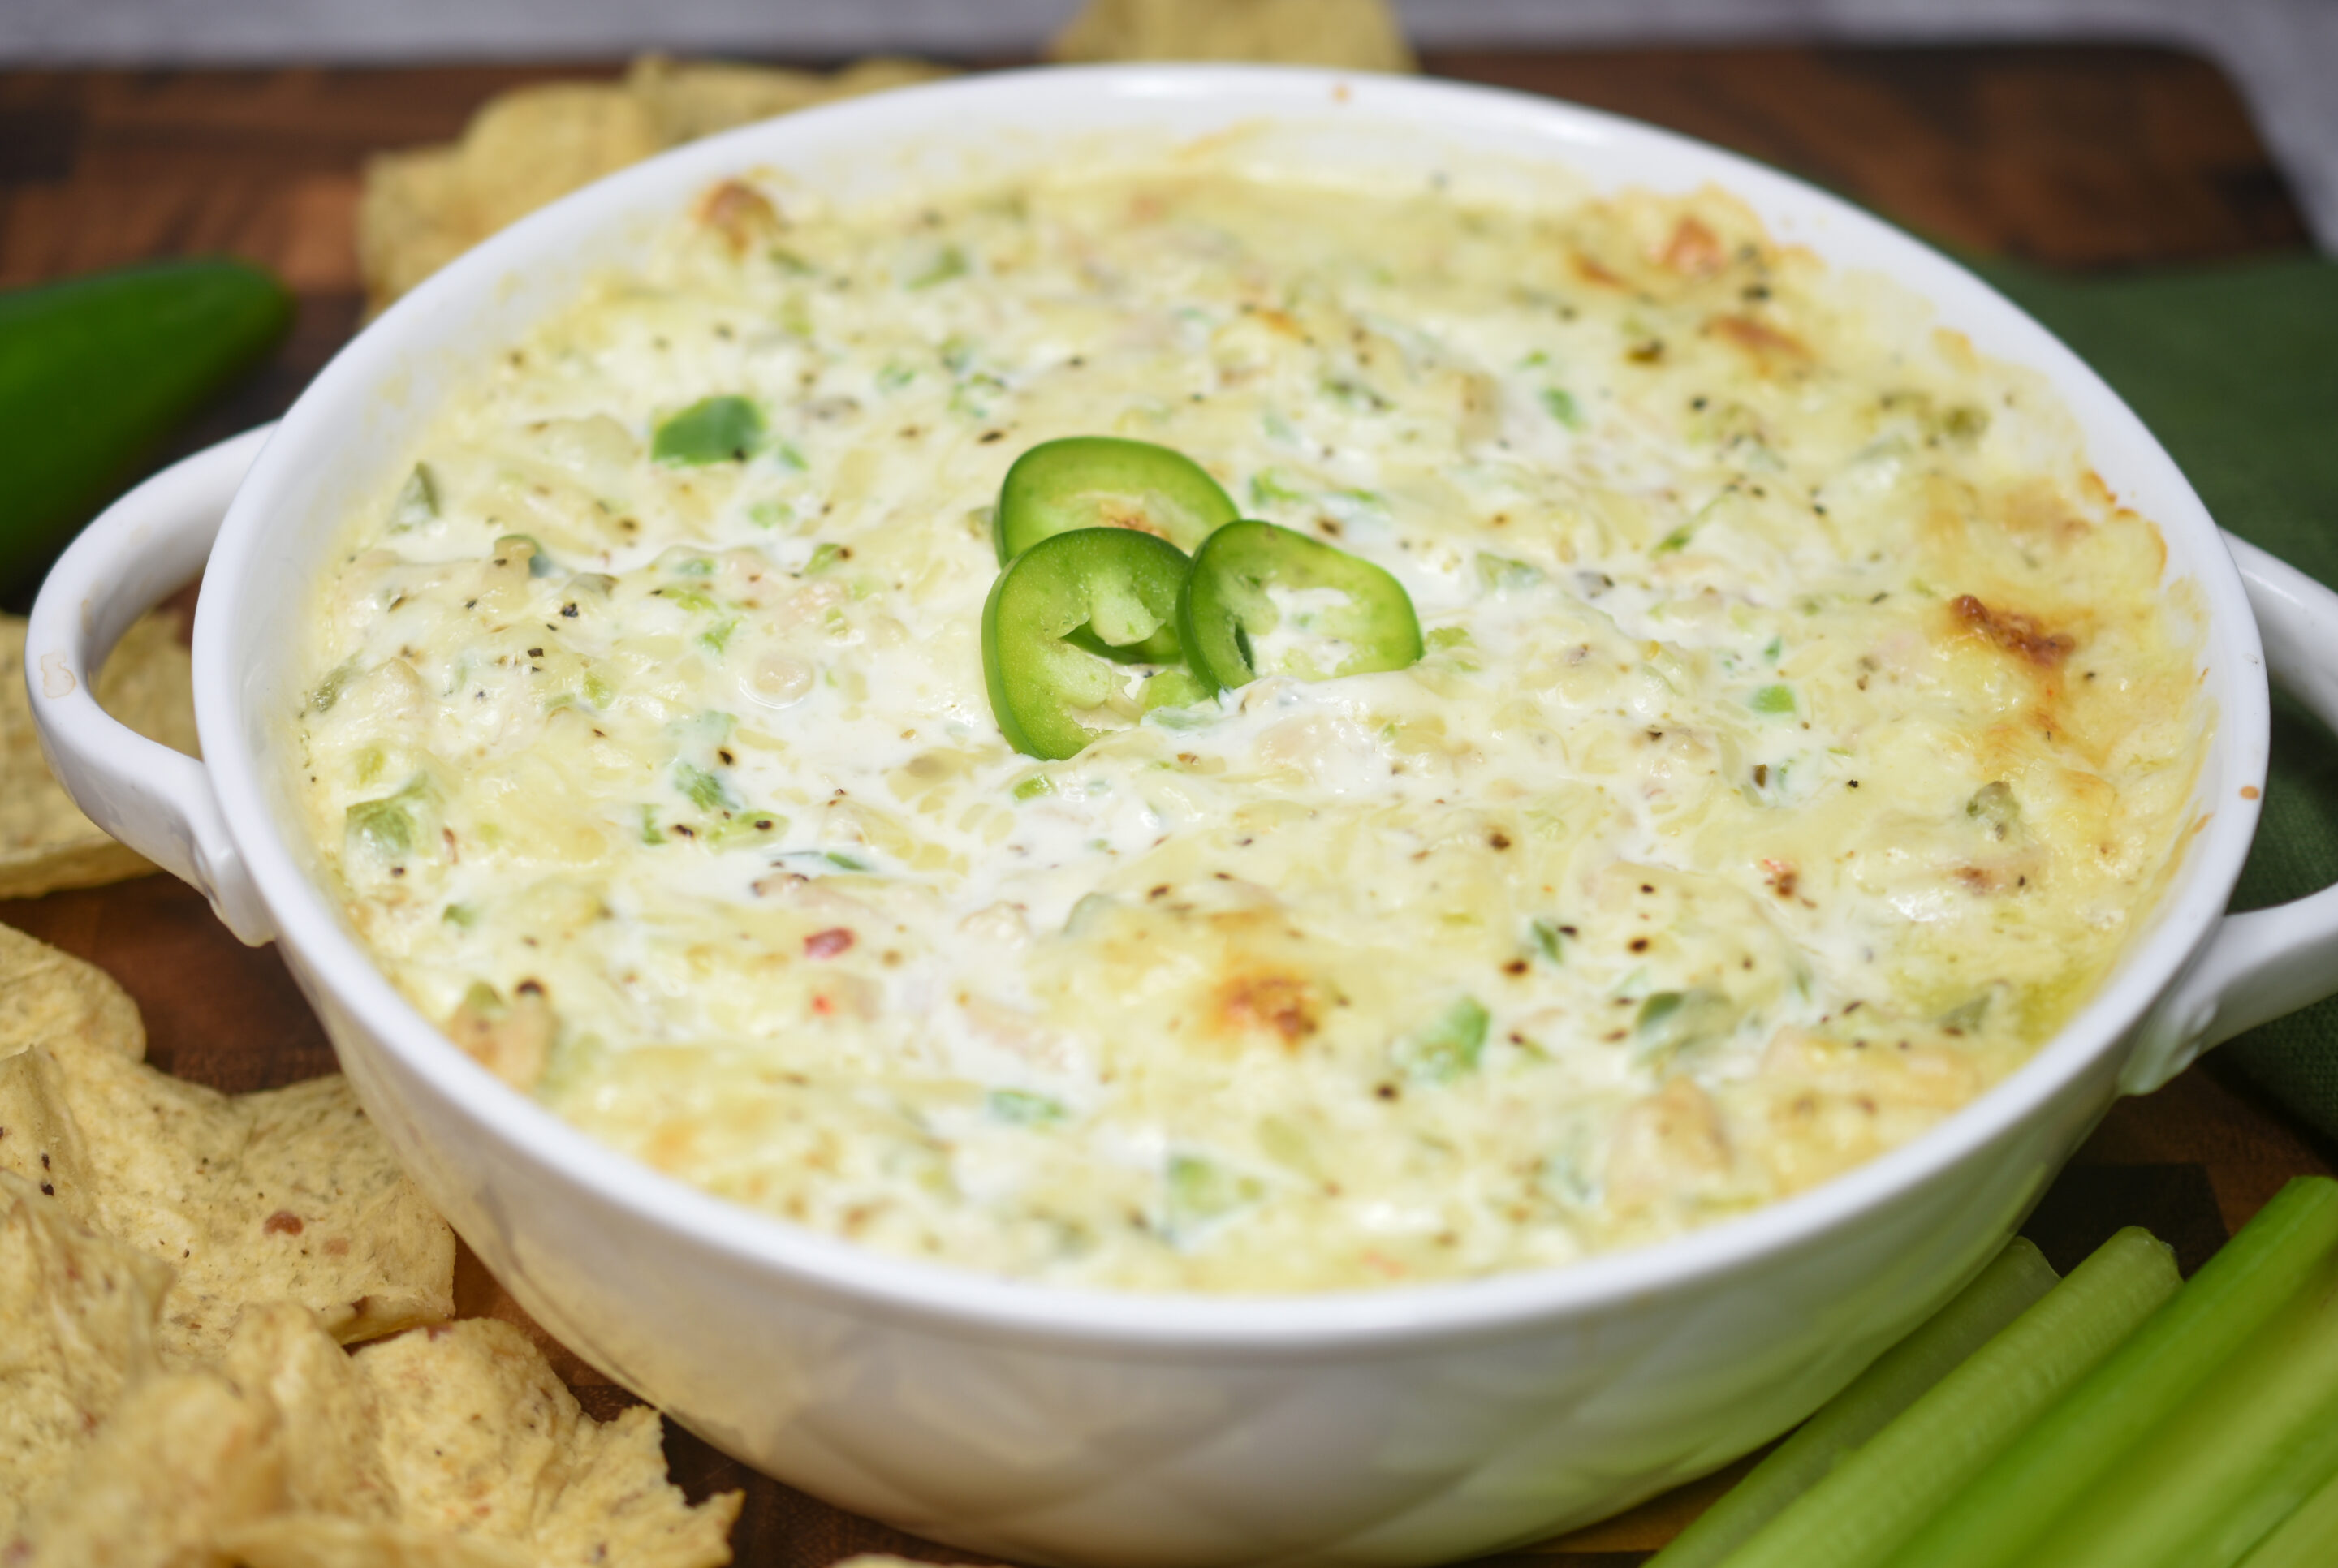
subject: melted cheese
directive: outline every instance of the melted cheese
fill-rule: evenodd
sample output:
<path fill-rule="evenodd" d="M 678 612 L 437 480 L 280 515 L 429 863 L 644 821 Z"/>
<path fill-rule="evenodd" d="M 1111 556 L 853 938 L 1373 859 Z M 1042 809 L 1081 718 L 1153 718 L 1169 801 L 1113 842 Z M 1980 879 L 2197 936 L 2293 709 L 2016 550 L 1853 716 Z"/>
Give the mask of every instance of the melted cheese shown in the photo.
<path fill-rule="evenodd" d="M 2023 1061 L 2097 985 L 2166 875 L 2209 720 L 2195 691 L 2196 632 L 2164 597 L 2157 533 L 2110 502 L 2044 385 L 1923 326 L 1911 307 L 1775 246 L 1727 199 L 1632 197 L 1540 212 L 1262 182 L 1192 169 L 1062 178 L 920 208 L 838 213 L 731 185 L 639 273 L 610 279 L 505 355 L 418 442 L 417 476 L 364 517 L 311 608 L 313 696 L 298 718 L 311 827 L 359 935 L 408 996 L 482 1060 L 611 1146 L 715 1192 L 885 1250 L 1007 1274 L 1139 1289 L 1300 1290 L 1518 1269 L 1676 1232 L 1793 1192 L 1923 1132 Z M 977 626 L 996 569 L 987 513 L 1007 463 L 1037 440 L 1102 432 L 1167 443 L 1203 464 L 1246 510 L 1377 561 L 1411 593 L 1429 649 L 1413 669 L 1310 683 L 1272 679 L 1200 704 L 1147 709 L 1141 670 L 1096 710 L 1094 745 L 1044 766 L 1007 748 L 985 700 Z M 648 456 L 658 421 L 711 394 L 753 398 L 771 434 L 746 461 L 673 468 Z"/>

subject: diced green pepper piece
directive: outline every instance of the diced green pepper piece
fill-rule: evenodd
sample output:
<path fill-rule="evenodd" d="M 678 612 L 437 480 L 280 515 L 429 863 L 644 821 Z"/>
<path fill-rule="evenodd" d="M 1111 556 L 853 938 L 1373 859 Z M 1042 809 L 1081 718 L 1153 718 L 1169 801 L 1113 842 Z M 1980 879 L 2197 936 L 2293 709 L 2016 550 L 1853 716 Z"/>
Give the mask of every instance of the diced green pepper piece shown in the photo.
<path fill-rule="evenodd" d="M 702 810 L 710 812 L 739 809 L 742 803 L 720 775 L 685 762 L 676 762 L 673 769 L 675 784 L 678 790 Z"/>
<path fill-rule="evenodd" d="M 409 856 L 423 839 L 414 808 L 433 806 L 436 796 L 427 774 L 417 774 L 389 796 L 351 804 L 345 813 L 345 845 L 391 863 Z"/>
<path fill-rule="evenodd" d="M 1983 785 L 1969 800 L 1966 807 L 1967 816 L 1983 824 L 1996 838 L 2002 839 L 2013 835 L 2021 826 L 2020 806 L 2009 783 L 2000 779 Z"/>
<path fill-rule="evenodd" d="M 1199 1227 L 1262 1200 L 1266 1195 L 1266 1187 L 1258 1178 L 1231 1169 L 1216 1161 L 1198 1154 L 1179 1153 L 1170 1156 L 1165 1172 L 1169 1227 L 1173 1234 L 1189 1234 Z"/>
<path fill-rule="evenodd" d="M 1215 690 L 1238 687 L 1269 674 L 1314 680 L 1404 668 L 1420 660 L 1424 643 L 1413 606 L 1403 586 L 1381 567 L 1296 532 L 1261 521 L 1240 521 L 1216 530 L 1196 554 L 1178 603 L 1178 625 L 1187 663 L 1196 678 Z"/>
<path fill-rule="evenodd" d="M 359 675 L 357 655 L 351 655 L 327 673 L 309 694 L 309 708 L 319 715 L 329 712 L 337 703 L 348 682 Z"/>
<path fill-rule="evenodd" d="M 922 260 L 905 280 L 903 286 L 909 290 L 921 290 L 965 275 L 969 270 L 968 259 L 960 248 L 950 245 Z"/>
<path fill-rule="evenodd" d="M 995 715 L 1011 745 L 1027 755 L 1054 760 L 1074 756 L 1095 737 L 1076 715 L 1104 704 L 1122 678 L 1110 662 L 1073 639 L 1081 631 L 1107 649 L 1122 650 L 1151 642 L 1170 631 L 1188 560 L 1182 551 L 1150 534 L 1110 527 L 1080 529 L 1046 537 L 1016 558 L 996 582 L 984 609 L 981 639 L 986 681 Z"/>
<path fill-rule="evenodd" d="M 1685 1000 L 1685 994 L 1677 991 L 1662 991 L 1648 995 L 1642 1004 L 1636 1021 L 1636 1029 L 1644 1034 L 1662 1029 L 1680 1009 Z"/>
<path fill-rule="evenodd" d="M 1488 1035 L 1490 1016 L 1483 1005 L 1473 997 L 1465 995 L 1458 999 L 1433 1021 L 1397 1042 L 1392 1054 L 1397 1065 L 1416 1079 L 1441 1083 L 1455 1079 L 1477 1067 Z"/>
<path fill-rule="evenodd" d="M 1307 495 L 1293 485 L 1278 470 L 1267 469 L 1252 476 L 1248 489 L 1252 506 L 1262 508 L 1277 505 L 1292 505 L 1305 502 Z"/>
<path fill-rule="evenodd" d="M 767 431 L 763 416 L 755 404 L 742 396 L 724 395 L 702 398 L 658 425 L 653 438 L 652 456 L 655 462 L 670 466 L 693 466 L 722 462 L 742 462 L 761 446 Z"/>
<path fill-rule="evenodd" d="M 1471 646 L 1473 640 L 1467 629 L 1456 626 L 1445 626 L 1429 631 L 1425 637 L 1426 646 L 1431 649 L 1446 651 Z"/>
<path fill-rule="evenodd" d="M 531 578 L 539 578 L 550 575 L 557 570 L 556 564 L 549 558 L 541 544 L 533 535 L 516 533 L 500 536 L 493 543 L 498 562 L 517 556 L 525 557 Z"/>
<path fill-rule="evenodd" d="M 998 1089 L 989 1092 L 987 1102 L 987 1111 L 994 1119 L 1009 1124 L 1027 1126 L 1049 1123 L 1063 1120 L 1066 1112 L 1061 1102 L 1046 1095 L 1017 1089 Z"/>
<path fill-rule="evenodd" d="M 398 797 L 394 797 L 357 803 L 347 808 L 346 831 L 349 838 L 383 860 L 396 860 L 411 851 L 417 828 L 405 802 Z"/>
<path fill-rule="evenodd" d="M 390 527 L 392 532 L 404 532 L 423 524 L 437 517 L 440 513 L 440 501 L 435 476 L 426 465 L 418 462 L 392 504 Z"/>
<path fill-rule="evenodd" d="M 1758 689 L 1749 700 L 1748 705 L 1756 712 L 1775 715 L 1791 715 L 1797 711 L 1796 699 L 1792 687 L 1782 683 L 1773 683 Z"/>
<path fill-rule="evenodd" d="M 1474 564 L 1480 589 L 1488 593 L 1497 593 L 1528 589 L 1545 581 L 1545 573 L 1528 563 L 1488 553 L 1479 553 L 1475 556 Z"/>
<path fill-rule="evenodd" d="M 1000 563 L 1007 564 L 1044 538 L 1079 529 L 1103 527 L 1133 530 L 1162 538 L 1189 553 L 1215 529 L 1238 516 L 1237 507 L 1211 476 L 1184 454 L 1154 444 L 1116 437 L 1089 436 L 1053 440 L 1033 447 L 1017 458 L 1003 482 L 993 526 Z"/>

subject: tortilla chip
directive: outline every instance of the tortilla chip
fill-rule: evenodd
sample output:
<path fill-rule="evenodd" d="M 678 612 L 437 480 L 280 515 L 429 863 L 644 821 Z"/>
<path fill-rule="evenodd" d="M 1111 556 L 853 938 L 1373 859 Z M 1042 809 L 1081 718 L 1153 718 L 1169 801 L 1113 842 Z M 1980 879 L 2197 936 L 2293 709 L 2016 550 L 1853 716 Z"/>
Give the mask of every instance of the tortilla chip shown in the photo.
<path fill-rule="evenodd" d="M 142 1383 L 124 1398 L 57 1489 L 45 1497 L 25 1520 L 25 1549 L 7 1558 L 28 1568 L 172 1568 L 214 1562 L 209 1544 L 224 1530 L 269 1513 L 281 1494 L 282 1452 L 274 1409 L 264 1395 L 239 1387 L 215 1371 L 167 1374 Z"/>
<path fill-rule="evenodd" d="M 881 56 L 861 60 L 831 74 L 720 62 L 683 62 L 655 54 L 639 58 L 627 72 L 625 86 L 645 108 L 664 143 L 670 146 L 815 105 L 952 75 L 950 69 L 908 58 Z"/>
<path fill-rule="evenodd" d="M 50 774 L 37 745 L 24 675 L 26 622 L 15 616 L 0 616 L 0 898 L 26 897 L 62 888 L 101 885 L 152 871 L 152 865 L 106 835 L 80 812 Z M 142 618 L 127 632 L 99 673 L 97 694 L 102 706 L 134 730 L 190 755 L 196 754 L 190 657 L 180 642 L 178 616 L 162 611 Z"/>
<path fill-rule="evenodd" d="M 453 1235 L 404 1176 L 339 1075 L 235 1099 L 102 1053 L 68 1049 L 56 1054 L 65 1100 L 84 1143 L 89 1211 L 103 1230 L 173 1264 L 178 1274 L 164 1302 L 161 1340 L 165 1360 L 181 1366 L 216 1358 L 240 1311 L 249 1303 L 285 1299 L 313 1308 L 338 1339 L 354 1342 L 452 1316 Z"/>
<path fill-rule="evenodd" d="M 733 1492 L 693 1508 L 666 1479 L 657 1412 L 635 1406 L 604 1426 L 586 1417 L 535 1346 L 517 1328 L 494 1319 L 471 1319 L 402 1336 L 367 1349 L 354 1359 L 379 1399 L 382 1456 L 408 1524 L 526 1543 L 540 1563 L 623 1563 L 644 1568 L 714 1568 L 730 1561 L 727 1534 L 743 1498 Z"/>
<path fill-rule="evenodd" d="M 63 1099 L 82 1141 L 83 1173 L 72 1200 L 104 1232 L 132 1248 L 170 1264 L 179 1276 L 166 1301 L 162 1337 L 166 1357 L 187 1350 L 185 1289 L 190 1270 L 211 1254 L 211 1199 L 217 1177 L 232 1171 L 249 1136 L 249 1119 L 225 1096 L 108 1053 L 60 1043 L 53 1051 Z"/>
<path fill-rule="evenodd" d="M 264 1394 L 275 1408 L 282 1436 L 284 1456 L 282 1507 L 294 1514 L 330 1514 L 351 1524 L 394 1523 L 398 1505 L 379 1454 L 378 1404 L 370 1387 L 315 1314 L 288 1300 L 248 1308 L 238 1320 L 221 1368 L 232 1382 Z"/>
<path fill-rule="evenodd" d="M 27 1507 L 64 1475 L 99 1423 L 120 1403 L 126 1389 L 158 1367 L 153 1323 L 170 1273 L 165 1267 L 78 1224 L 34 1184 L 0 1172 L 0 1560 L 15 1562 L 10 1551 Z"/>
<path fill-rule="evenodd" d="M 74 1223 L 26 1182 L 0 1174 L 0 1562 L 30 1565 L 244 1563 L 250 1568 L 482 1568 L 624 1563 L 635 1568 L 720 1568 L 742 1497 L 734 1492 L 693 1508 L 666 1479 L 658 1414 L 638 1406 L 604 1426 L 586 1417 L 535 1346 L 516 1327 L 487 1319 L 418 1331 L 349 1356 L 316 1313 L 291 1302 L 270 1302 L 243 1311 L 217 1366 L 162 1372 L 154 1330 L 166 1269 Z"/>
<path fill-rule="evenodd" d="M 724 63 L 683 62 L 652 54 L 636 61 L 623 82 L 556 83 L 519 89 L 491 100 L 476 113 L 459 142 L 378 156 L 368 162 L 359 213 L 358 250 L 370 311 L 378 311 L 452 259 L 517 218 L 599 177 L 681 142 L 808 106 L 946 76 L 948 69 L 899 57 L 871 57 L 832 74 Z"/>
<path fill-rule="evenodd" d="M 522 1565 L 626 1564 L 630 1568 L 716 1568 L 731 1560 L 726 1536 L 742 1498 L 733 1493 L 693 1508 L 666 1479 L 657 1413 L 639 1406 L 604 1426 L 585 1416 L 534 1345 L 513 1327 L 486 1319 L 413 1333 L 348 1356 L 309 1311 L 279 1303 L 245 1313 L 218 1368 L 158 1377 L 125 1398 L 82 1466 L 31 1523 L 32 1562 L 164 1563 L 174 1549 L 193 1562 L 237 1561 L 251 1568 L 518 1568 Z M 188 1523 L 103 1534 L 106 1509 L 172 1513 Z M 135 1477 L 92 1474 L 128 1465 Z M 196 1429 L 197 1416 L 220 1427 L 217 1435 Z"/>
<path fill-rule="evenodd" d="M 566 1485 L 539 1522 L 532 1544 L 541 1558 L 562 1563 L 636 1563 L 674 1568 L 712 1568 L 730 1562 L 729 1532 L 743 1503 L 743 1493 L 722 1494 L 694 1508 L 667 1479 L 661 1415 L 652 1407 L 634 1406 L 605 1424 L 586 1426 L 580 1434 L 576 1462 Z"/>
<path fill-rule="evenodd" d="M 252 1132 L 240 1164 L 237 1199 L 214 1236 L 223 1243 L 221 1292 L 246 1300 L 289 1299 L 316 1309 L 336 1339 L 350 1344 L 452 1317 L 455 1235 L 403 1173 L 388 1146 L 358 1103 L 347 1079 L 338 1074 L 244 1097 L 238 1103 L 252 1114 Z"/>
<path fill-rule="evenodd" d="M 224 1555 L 241 1568 L 536 1568 L 538 1558 L 516 1546 L 498 1541 L 431 1534 L 399 1525 L 310 1514 L 291 1514 L 270 1518 L 226 1531 L 216 1543 Z"/>
<path fill-rule="evenodd" d="M 378 309 L 501 227 L 574 190 L 663 149 L 647 111 L 621 84 L 576 83 L 526 87 L 498 95 L 481 107 L 457 144 L 376 156 L 367 164 L 359 215 L 358 250 L 371 309 Z"/>
<path fill-rule="evenodd" d="M 475 230 L 467 205 L 462 196 L 462 170 L 455 147 L 442 146 L 376 155 L 366 162 L 358 218 L 357 249 L 369 310 L 377 312 L 484 237 Z"/>
<path fill-rule="evenodd" d="M 464 194 L 476 230 L 482 237 L 584 185 L 663 150 L 648 110 L 622 84 L 574 83 L 521 88 L 493 98 L 474 115 L 459 145 Z"/>
<path fill-rule="evenodd" d="M 238 1099 L 172 1078 L 142 1064 L 143 1032 L 133 1004 L 97 969 L 0 926 L 0 1168 L 48 1188 L 67 1211 L 176 1271 L 164 1304 L 161 1344 L 165 1360 L 178 1366 L 215 1358 L 245 1304 L 285 1298 L 315 1309 L 341 1341 L 353 1342 L 451 1317 L 455 1238 L 404 1175 L 339 1074 Z"/>
<path fill-rule="evenodd" d="M 38 1046 L 0 1060 L 0 1170 L 26 1182 L 79 1224 L 94 1223 L 89 1196 L 86 1151 L 66 1101 L 62 1073 L 53 1055 Z"/>
<path fill-rule="evenodd" d="M 1311 64 L 1359 71 L 1413 72 L 1419 65 L 1386 0 L 1094 0 L 1050 42 L 1047 58 L 1065 63 L 1163 60 L 1213 60 Z"/>
<path fill-rule="evenodd" d="M 135 1003 L 102 970 L 9 926 L 0 926 L 0 1056 L 39 1042 L 76 1042 L 136 1061 L 143 1058 L 147 1040 Z"/>
<path fill-rule="evenodd" d="M 725 1564 L 736 1493 L 694 1508 L 666 1481 L 658 1415 L 638 1407 L 604 1426 L 590 1420 L 521 1330 L 489 1320 L 406 1336 L 354 1360 L 339 1345 L 452 1315 L 455 1246 L 338 1076 L 237 1098 L 173 1079 L 145 1065 L 137 1011 L 99 972 L 3 926 L 0 930 L 0 1563 L 137 1568 L 242 1561 L 251 1568 L 517 1568 L 524 1564 L 623 1563 L 662 1568 Z"/>

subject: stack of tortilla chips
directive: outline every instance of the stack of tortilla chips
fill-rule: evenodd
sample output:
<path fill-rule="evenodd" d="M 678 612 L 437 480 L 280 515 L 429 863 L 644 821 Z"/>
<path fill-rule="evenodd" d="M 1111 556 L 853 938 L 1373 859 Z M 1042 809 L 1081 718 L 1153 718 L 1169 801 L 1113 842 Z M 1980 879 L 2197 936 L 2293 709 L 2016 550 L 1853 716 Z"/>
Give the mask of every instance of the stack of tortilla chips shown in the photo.
<path fill-rule="evenodd" d="M 458 142 L 379 155 L 368 163 L 359 216 L 358 250 L 370 311 L 378 311 L 465 250 L 529 211 L 623 167 L 691 140 L 804 108 L 949 75 L 947 67 L 880 56 L 828 74 L 649 56 L 636 62 L 621 81 L 558 83 L 517 89 L 493 98 L 475 114 Z M 1272 62 L 1390 72 L 1414 70 L 1414 58 L 1385 0 L 1093 0 L 1050 44 L 1049 58 L 1066 63 L 1169 60 Z"/>
<path fill-rule="evenodd" d="M 531 1338 L 500 1320 L 452 1321 L 455 1238 L 407 1180 L 339 1075 L 236 1098 L 173 1079 L 143 1063 L 144 1029 L 133 1002 L 99 970 L 0 926 L 0 1560 L 25 1568 L 154 1568 L 194 1563 L 266 1568 L 513 1568 L 558 1563 L 712 1568 L 727 1562 L 736 1493 L 693 1507 L 666 1480 L 658 1415 L 638 1406 L 604 1426 L 584 1416 Z"/>

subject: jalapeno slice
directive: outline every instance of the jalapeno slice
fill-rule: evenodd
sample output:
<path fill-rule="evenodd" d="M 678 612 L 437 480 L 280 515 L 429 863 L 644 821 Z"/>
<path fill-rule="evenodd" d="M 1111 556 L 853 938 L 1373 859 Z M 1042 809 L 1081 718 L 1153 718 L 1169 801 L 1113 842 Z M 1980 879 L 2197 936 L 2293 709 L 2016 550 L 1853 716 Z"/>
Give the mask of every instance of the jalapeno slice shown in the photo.
<path fill-rule="evenodd" d="M 1212 534 L 1194 555 L 1177 611 L 1184 657 L 1194 674 L 1213 690 L 1241 686 L 1262 676 L 1285 675 L 1310 681 L 1408 667 L 1422 655 L 1422 638 L 1410 598 L 1396 578 L 1370 562 L 1272 523 L 1246 520 L 1227 524 Z"/>
<path fill-rule="evenodd" d="M 1017 459 L 1003 482 L 995 519 L 995 538 L 1001 564 L 1008 564 L 1043 539 L 1074 530 L 1098 527 L 1125 529 L 1156 536 L 1189 553 L 1216 528 L 1239 515 L 1233 503 L 1203 469 L 1182 454 L 1159 445 L 1115 437 L 1090 436 L 1053 440 L 1032 447 Z"/>
<path fill-rule="evenodd" d="M 1045 537 L 1017 557 L 997 581 L 985 605 L 982 626 L 983 669 L 994 714 L 1010 744 L 1027 755 L 1051 760 L 1072 757 L 1096 735 L 1077 715 L 1102 707 L 1125 678 L 1110 660 L 1166 643 L 1168 660 L 1176 658 L 1174 622 L 1179 593 L 1189 562 L 1183 551 L 1146 533 L 1099 526 Z M 1084 643 L 1104 649 L 1103 658 Z"/>

